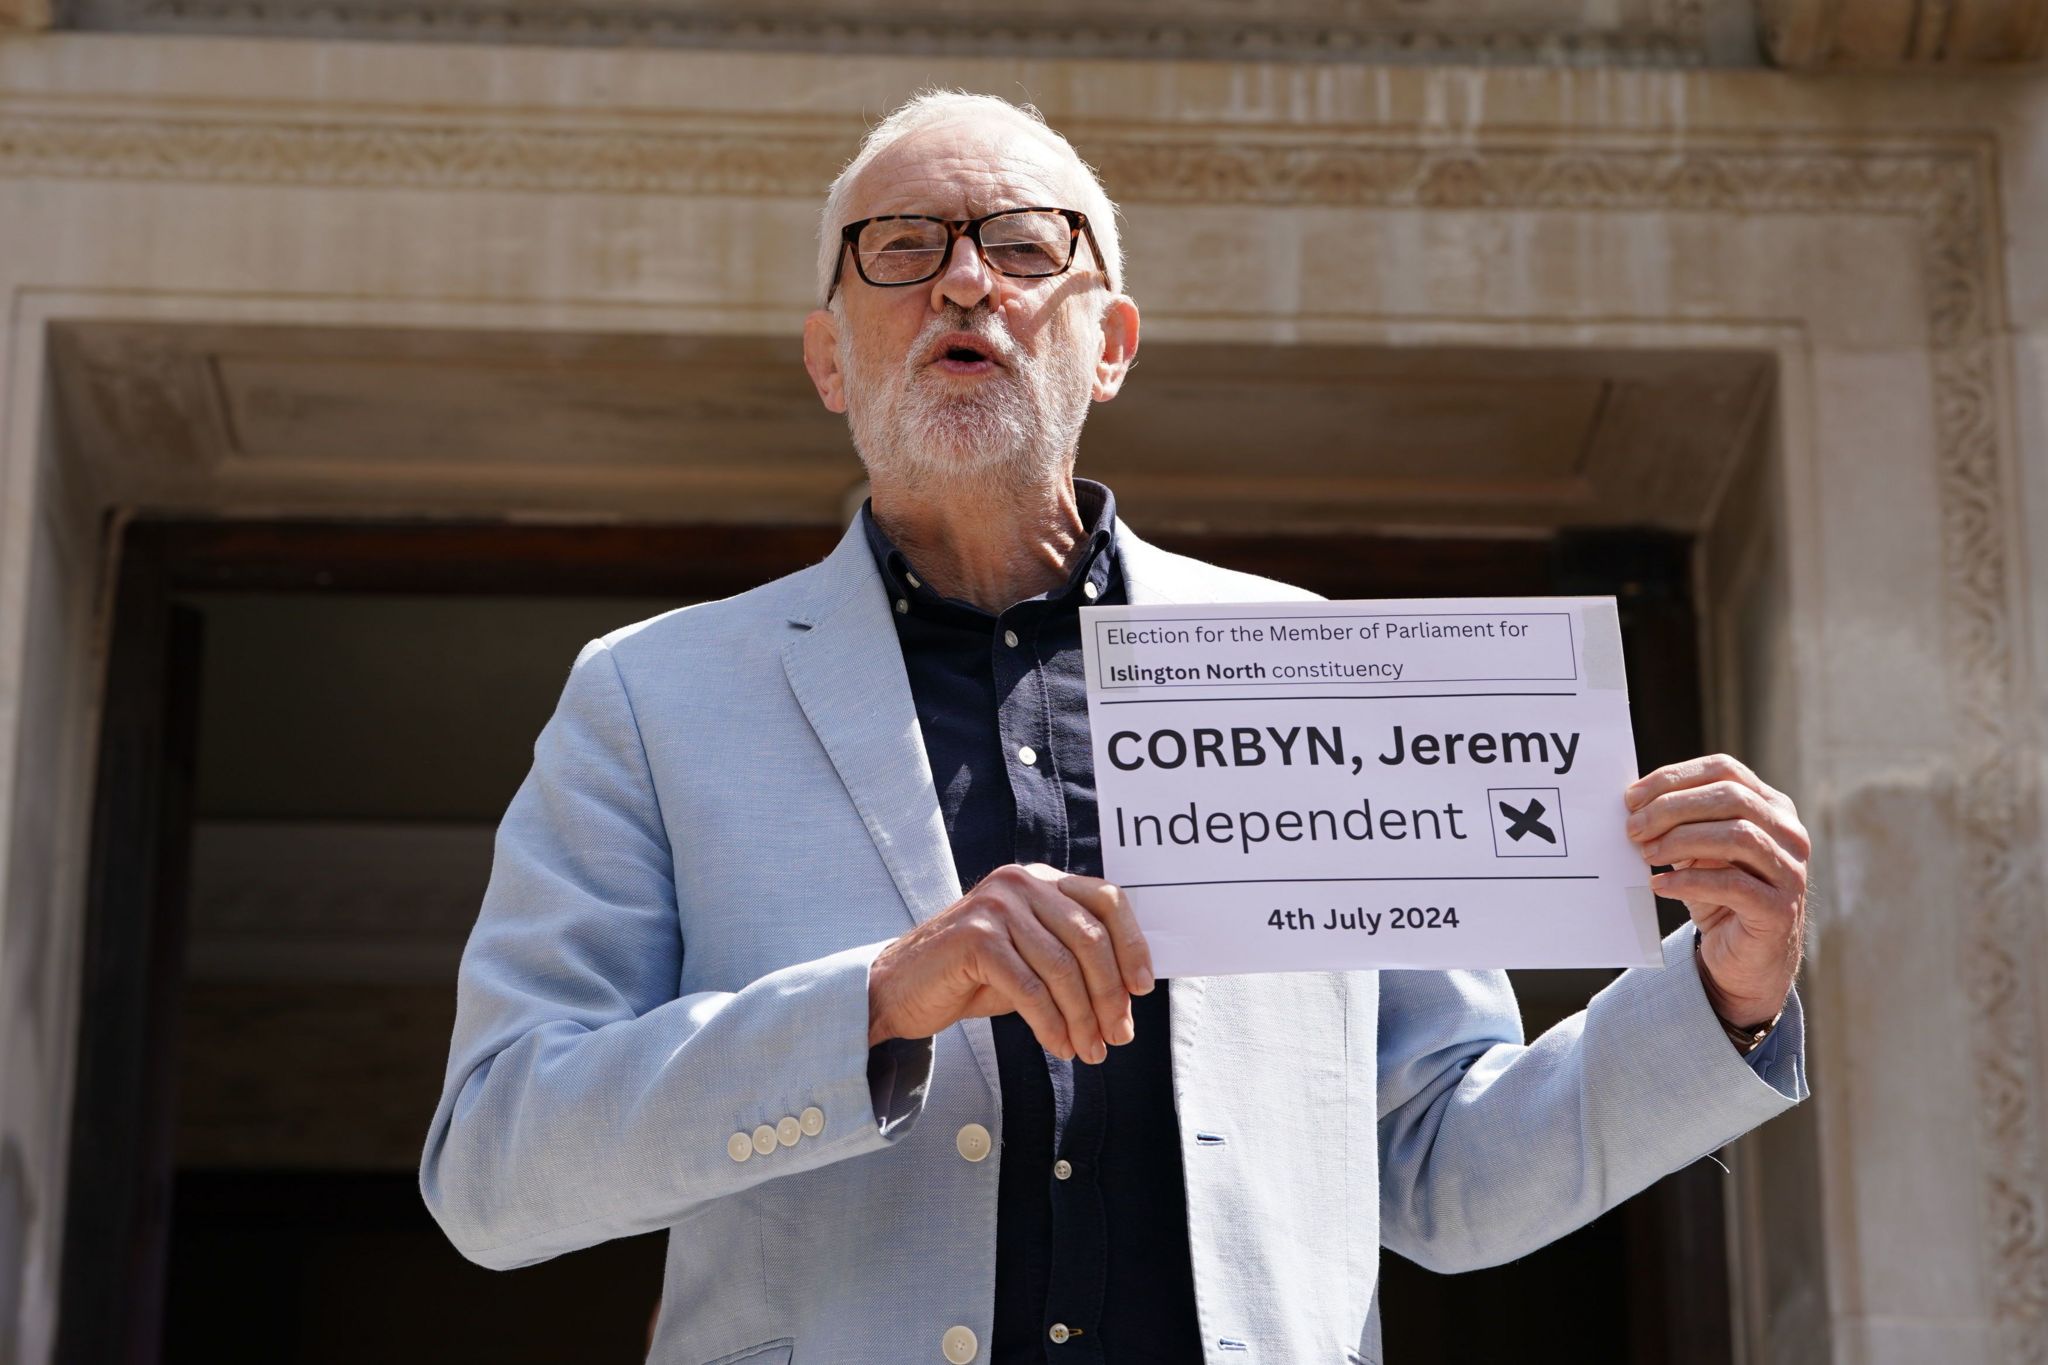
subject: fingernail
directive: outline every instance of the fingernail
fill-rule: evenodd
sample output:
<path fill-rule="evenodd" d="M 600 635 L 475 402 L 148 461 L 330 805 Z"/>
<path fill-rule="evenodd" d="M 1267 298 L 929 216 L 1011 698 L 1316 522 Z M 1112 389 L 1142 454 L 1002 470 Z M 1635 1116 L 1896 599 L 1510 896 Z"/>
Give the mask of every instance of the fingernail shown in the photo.
<path fill-rule="evenodd" d="M 1098 1042 L 1092 1054 L 1092 1061 L 1096 1064 L 1100 1064 L 1106 1060 L 1108 1050 L 1106 1043 Z"/>
<path fill-rule="evenodd" d="M 1658 861 L 1655 855 L 1661 850 L 1661 841 L 1654 840 L 1642 846 L 1642 851 L 1645 857 L 1653 862 Z"/>
<path fill-rule="evenodd" d="M 1154 988 L 1155 982 L 1153 974 L 1149 969 L 1140 967 L 1134 974 L 1137 983 L 1136 994 L 1147 994 Z"/>
<path fill-rule="evenodd" d="M 1119 1042 L 1127 1044 L 1133 1040 L 1135 1035 L 1134 1019 L 1127 1015 L 1118 1023 Z"/>

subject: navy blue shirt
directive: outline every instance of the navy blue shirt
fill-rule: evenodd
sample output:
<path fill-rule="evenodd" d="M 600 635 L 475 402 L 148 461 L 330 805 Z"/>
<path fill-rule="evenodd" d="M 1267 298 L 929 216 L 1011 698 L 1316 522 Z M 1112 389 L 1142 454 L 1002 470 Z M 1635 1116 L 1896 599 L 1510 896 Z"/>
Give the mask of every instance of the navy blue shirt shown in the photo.
<path fill-rule="evenodd" d="M 1186 1201 L 1168 1048 L 1168 981 L 1133 999 L 1135 1037 L 1095 1066 L 1046 1053 L 1019 1014 L 991 1019 L 1002 1100 L 992 1361 L 1178 1365 L 1201 1358 L 1186 1222 Z M 1078 608 L 1125 602 L 1112 493 L 1101 483 L 1076 479 L 1077 502 L 1090 533 L 1065 584 L 994 614 L 936 593 L 862 508 L 862 523 L 888 592 L 925 747 L 961 886 L 969 889 L 998 865 L 1038 861 L 1088 876 L 1102 873 Z"/>

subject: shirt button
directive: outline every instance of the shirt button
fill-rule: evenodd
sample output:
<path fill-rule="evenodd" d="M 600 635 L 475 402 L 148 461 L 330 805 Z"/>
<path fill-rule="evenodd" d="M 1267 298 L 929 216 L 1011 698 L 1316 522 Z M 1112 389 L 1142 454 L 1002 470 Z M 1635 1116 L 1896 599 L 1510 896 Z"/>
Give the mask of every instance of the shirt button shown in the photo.
<path fill-rule="evenodd" d="M 1091 602 L 1099 596 L 1099 589 L 1092 581 L 1084 582 L 1083 589 L 1084 594 Z"/>
<path fill-rule="evenodd" d="M 1071 1163 L 1065 1159 L 1059 1159 L 1054 1163 L 1053 1172 L 1057 1179 L 1064 1181 L 1071 1177 L 1073 1169 Z"/>
<path fill-rule="evenodd" d="M 1028 766 L 1035 765 L 1037 756 L 1035 751 L 1029 744 L 1021 747 L 1017 750 L 1017 757 L 1024 764 Z"/>
<path fill-rule="evenodd" d="M 990 1153 L 992 1140 L 988 1129 L 978 1123 L 969 1123 L 960 1129 L 956 1137 L 956 1146 L 961 1156 L 971 1162 L 980 1162 Z"/>
<path fill-rule="evenodd" d="M 907 613 L 908 607 L 907 599 L 902 598 L 898 598 L 895 603 L 895 611 L 899 614 L 903 614 Z"/>
<path fill-rule="evenodd" d="M 736 1132 L 728 1139 L 727 1150 L 732 1160 L 736 1162 L 745 1162 L 752 1155 L 752 1145 L 749 1135 L 744 1132 Z"/>
<path fill-rule="evenodd" d="M 825 1117 L 822 1109 L 813 1106 L 805 1108 L 799 1117 L 799 1124 L 804 1135 L 815 1137 L 821 1133 L 825 1125 Z"/>
<path fill-rule="evenodd" d="M 1069 1327 L 1062 1323 L 1055 1323 L 1049 1330 L 1049 1337 L 1055 1343 L 1065 1343 L 1071 1335 Z"/>
<path fill-rule="evenodd" d="M 973 1331 L 964 1325 L 956 1325 L 947 1330 L 942 1340 L 942 1349 L 945 1359 L 955 1365 L 966 1365 L 975 1359 L 978 1349 L 978 1341 Z"/>
<path fill-rule="evenodd" d="M 777 1135 L 774 1127 L 764 1124 L 757 1127 L 752 1133 L 752 1145 L 757 1154 L 765 1156 L 773 1152 L 777 1145 Z"/>
<path fill-rule="evenodd" d="M 795 1146 L 802 1136 L 799 1120 L 792 1116 L 784 1116 L 776 1126 L 776 1136 L 780 1146 L 787 1147 Z"/>
<path fill-rule="evenodd" d="M 1013 648 L 1017 647 L 1019 640 L 1014 630 L 1005 629 L 1003 636 L 1004 642 L 1009 647 Z"/>

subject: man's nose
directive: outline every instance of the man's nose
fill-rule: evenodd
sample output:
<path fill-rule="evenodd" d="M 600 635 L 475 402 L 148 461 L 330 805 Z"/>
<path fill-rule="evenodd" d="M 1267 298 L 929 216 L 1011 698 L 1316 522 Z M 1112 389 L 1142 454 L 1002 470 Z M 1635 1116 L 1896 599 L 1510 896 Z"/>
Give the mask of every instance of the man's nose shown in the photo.
<path fill-rule="evenodd" d="M 970 310 L 987 298 L 994 286 L 995 273 L 988 268 L 979 249 L 965 233 L 952 242 L 947 263 L 933 283 L 932 306 L 936 311 L 949 302 Z"/>

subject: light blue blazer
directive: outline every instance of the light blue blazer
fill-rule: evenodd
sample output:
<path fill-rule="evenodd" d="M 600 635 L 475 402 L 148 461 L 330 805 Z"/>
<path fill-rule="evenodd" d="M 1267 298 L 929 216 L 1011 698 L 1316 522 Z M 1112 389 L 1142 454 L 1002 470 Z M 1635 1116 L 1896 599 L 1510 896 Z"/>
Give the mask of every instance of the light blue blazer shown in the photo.
<path fill-rule="evenodd" d="M 672 612 L 612 633 L 582 650 L 498 832 L 489 887 L 461 961 L 448 1071 L 421 1157 L 422 1196 L 455 1247 L 480 1265 L 511 1269 L 624 1235 L 669 1228 L 664 1292 L 651 1359 L 664 1365 L 988 1361 L 1002 1105 L 989 1023 L 977 1019 L 892 1047 L 895 1081 L 869 1088 L 867 969 L 877 951 L 960 895 L 885 592 L 857 523 L 823 562 L 739 596 Z M 1505 976 L 1468 970 L 1246 975 L 1175 980 L 1170 997 L 1172 1075 L 1183 1163 L 1199 1323 L 1208 1365 L 1379 1361 L 1376 1280 L 1381 1245 L 1441 1271 L 1486 1266 L 1535 1249 L 1804 1097 L 1799 1005 L 1790 1006 L 1767 1065 L 1752 1067 L 1723 1038 L 1692 961 L 1690 926 L 1665 941 L 1666 969 L 1632 969 L 1528 1047 Z M 1162 551 L 1118 528 L 1132 603 L 1297 599 L 1313 595 Z M 997 1136 L 995 1150 L 973 1161 L 957 1139 L 971 1123 Z"/>

